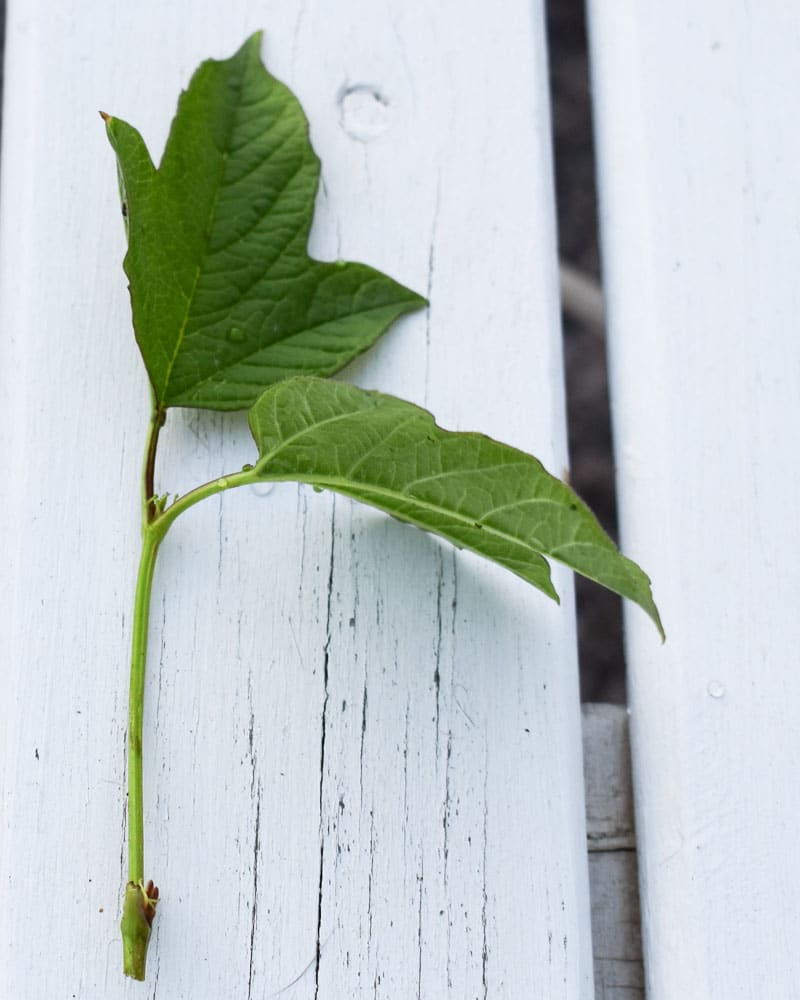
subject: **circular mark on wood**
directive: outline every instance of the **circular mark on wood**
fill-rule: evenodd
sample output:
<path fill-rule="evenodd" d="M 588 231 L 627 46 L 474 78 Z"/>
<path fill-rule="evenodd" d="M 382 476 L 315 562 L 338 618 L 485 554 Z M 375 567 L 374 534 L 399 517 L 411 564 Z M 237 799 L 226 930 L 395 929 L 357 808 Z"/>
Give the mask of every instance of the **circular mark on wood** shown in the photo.
<path fill-rule="evenodd" d="M 382 135 L 389 128 L 391 113 L 390 104 L 376 86 L 359 84 L 343 88 L 339 95 L 340 123 L 345 132 L 355 141 L 368 142 Z"/>

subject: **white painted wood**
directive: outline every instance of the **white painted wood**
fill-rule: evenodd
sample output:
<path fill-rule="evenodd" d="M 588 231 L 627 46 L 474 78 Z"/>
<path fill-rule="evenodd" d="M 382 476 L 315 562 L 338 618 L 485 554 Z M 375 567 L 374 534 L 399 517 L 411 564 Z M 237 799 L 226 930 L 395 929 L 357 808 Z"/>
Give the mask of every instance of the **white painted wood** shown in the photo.
<path fill-rule="evenodd" d="M 145 987 L 122 980 L 117 926 L 124 865 L 124 735 L 133 584 L 138 544 L 138 484 L 148 393 L 130 329 L 113 159 L 96 112 L 100 108 L 136 123 L 154 150 L 161 148 L 179 90 L 202 57 L 229 55 L 250 31 L 264 26 L 267 63 L 303 100 L 325 171 L 312 247 L 319 256 L 365 259 L 430 295 L 431 312 L 402 322 L 350 377 L 431 405 L 446 427 L 479 428 L 535 451 L 557 471 L 565 460 L 557 279 L 541 8 L 516 0 L 495 20 L 476 2 L 314 5 L 283 2 L 63 3 L 11 0 L 2 173 L 2 362 L 4 523 L 3 696 L 9 716 L 0 942 L 0 996 L 45 997 L 385 997 L 590 998 L 592 989 L 577 682 L 570 577 L 558 572 L 562 609 L 509 576 L 373 513 L 290 486 L 229 495 L 192 510 L 164 544 L 156 577 L 146 718 L 146 868 L 163 889 Z M 167 422 L 157 479 L 161 489 L 181 490 L 251 459 L 244 419 L 175 412 Z"/>
<path fill-rule="evenodd" d="M 796 102 L 800 56 L 800 16 L 792 3 L 628 2 L 591 4 L 594 91 L 597 98 L 601 214 L 623 537 L 626 549 L 651 572 L 669 640 L 663 648 L 642 616 L 628 615 L 630 694 L 648 998 L 800 997 L 800 860 L 795 840 L 800 804 L 800 737 L 799 733 L 800 563 L 797 558 L 800 475 L 796 458 L 800 410 L 800 284 L 800 199 Z"/>

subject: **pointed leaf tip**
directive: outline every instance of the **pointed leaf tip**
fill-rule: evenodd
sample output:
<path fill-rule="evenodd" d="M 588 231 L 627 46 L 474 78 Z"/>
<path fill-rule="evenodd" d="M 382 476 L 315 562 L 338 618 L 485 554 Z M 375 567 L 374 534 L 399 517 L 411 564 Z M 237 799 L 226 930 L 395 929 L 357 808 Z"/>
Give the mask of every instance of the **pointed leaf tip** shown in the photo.
<path fill-rule="evenodd" d="M 108 124 L 112 120 L 112 116 L 101 110 L 98 112 L 103 121 Z"/>

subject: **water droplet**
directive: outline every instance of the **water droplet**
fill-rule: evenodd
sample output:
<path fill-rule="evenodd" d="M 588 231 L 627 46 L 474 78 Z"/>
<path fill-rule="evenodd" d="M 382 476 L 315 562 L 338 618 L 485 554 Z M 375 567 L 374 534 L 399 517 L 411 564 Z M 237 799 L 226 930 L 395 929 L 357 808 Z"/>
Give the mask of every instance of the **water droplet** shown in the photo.
<path fill-rule="evenodd" d="M 323 488 L 322 487 L 317 485 L 313 485 L 313 489 L 315 493 L 319 493 L 323 492 Z"/>
<path fill-rule="evenodd" d="M 245 331 L 238 327 L 231 327 L 227 334 L 227 338 L 230 342 L 237 343 L 243 343 L 246 339 L 246 335 Z"/>
<path fill-rule="evenodd" d="M 257 482 L 250 485 L 250 489 L 256 496 L 261 497 L 269 495 L 274 488 L 274 482 Z"/>
<path fill-rule="evenodd" d="M 254 466 L 251 464 L 246 464 L 242 466 L 242 472 L 249 472 L 253 470 Z"/>
<path fill-rule="evenodd" d="M 725 687 L 718 681 L 714 680 L 708 683 L 707 690 L 708 694 L 715 699 L 719 699 L 723 697 L 725 693 Z"/>
<path fill-rule="evenodd" d="M 227 477 L 220 477 L 217 481 L 217 485 L 222 489 L 226 489 L 229 485 L 229 481 Z"/>
<path fill-rule="evenodd" d="M 342 259 L 337 259 L 335 262 L 335 266 L 339 268 L 343 268 L 347 265 L 347 261 L 346 261 Z"/>

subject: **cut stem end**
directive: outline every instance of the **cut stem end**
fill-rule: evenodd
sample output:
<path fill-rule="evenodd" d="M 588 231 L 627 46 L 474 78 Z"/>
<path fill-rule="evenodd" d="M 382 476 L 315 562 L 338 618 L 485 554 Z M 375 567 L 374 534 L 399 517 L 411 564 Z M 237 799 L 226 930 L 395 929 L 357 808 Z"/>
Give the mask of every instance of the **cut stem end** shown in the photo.
<path fill-rule="evenodd" d="M 123 967 L 125 975 L 140 981 L 145 980 L 147 949 L 159 894 L 151 879 L 146 886 L 141 882 L 128 882 L 126 886 L 121 927 L 123 946 Z"/>

